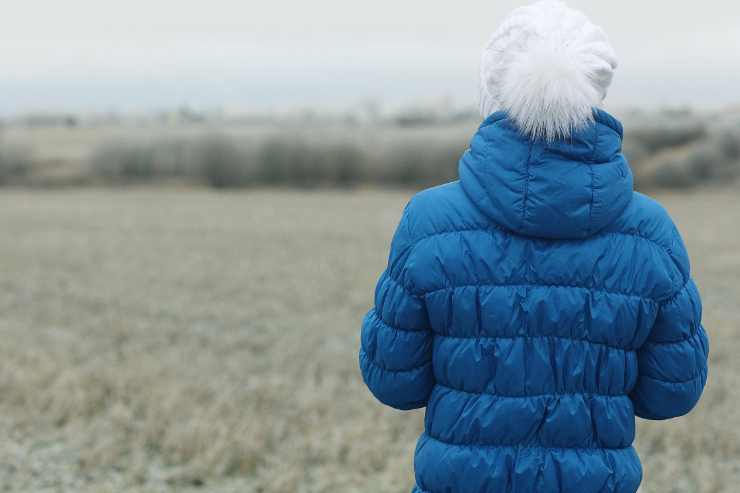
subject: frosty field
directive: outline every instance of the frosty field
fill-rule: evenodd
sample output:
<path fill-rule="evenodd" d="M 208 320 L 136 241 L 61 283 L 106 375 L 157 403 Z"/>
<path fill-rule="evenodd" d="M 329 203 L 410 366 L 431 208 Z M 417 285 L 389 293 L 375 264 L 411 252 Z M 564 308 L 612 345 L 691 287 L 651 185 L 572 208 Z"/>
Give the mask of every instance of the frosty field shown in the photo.
<path fill-rule="evenodd" d="M 3 190 L 0 196 L 0 412 L 0 492 L 153 493 L 158 492 L 337 493 L 407 493 L 412 488 L 412 453 L 422 425 L 422 412 L 402 413 L 380 407 L 364 388 L 356 363 L 360 321 L 371 302 L 374 284 L 385 263 L 389 241 L 409 192 L 257 191 L 218 193 L 203 190 L 142 188 L 51 191 Z M 712 343 L 710 379 L 703 401 L 690 416 L 671 422 L 639 422 L 637 447 L 646 469 L 642 493 L 733 493 L 740 482 L 740 330 L 740 193 L 736 187 L 659 196 L 681 227 L 705 303 L 704 318 Z"/>

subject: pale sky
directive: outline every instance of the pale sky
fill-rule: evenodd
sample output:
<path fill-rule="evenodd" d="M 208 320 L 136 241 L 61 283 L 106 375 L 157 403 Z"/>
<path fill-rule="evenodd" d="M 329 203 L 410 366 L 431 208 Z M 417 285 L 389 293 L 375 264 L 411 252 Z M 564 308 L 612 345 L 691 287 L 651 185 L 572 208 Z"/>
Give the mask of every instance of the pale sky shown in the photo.
<path fill-rule="evenodd" d="M 258 109 L 299 106 L 344 106 L 360 101 L 375 100 L 401 104 L 447 96 L 459 104 L 476 104 L 479 51 L 505 13 L 527 1 L 461 1 L 379 0 L 360 2 L 341 0 L 288 1 L 282 0 L 129 0 L 125 2 L 108 0 L 4 0 L 0 26 L 3 41 L 0 45 L 0 114 L 61 109 L 88 111 L 157 109 L 187 104 L 203 108 L 229 106 Z M 685 104 L 701 107 L 740 103 L 740 1 L 622 0 L 618 2 L 574 0 L 567 3 L 580 9 L 607 30 L 621 62 L 608 101 L 611 105 L 655 106 Z"/>

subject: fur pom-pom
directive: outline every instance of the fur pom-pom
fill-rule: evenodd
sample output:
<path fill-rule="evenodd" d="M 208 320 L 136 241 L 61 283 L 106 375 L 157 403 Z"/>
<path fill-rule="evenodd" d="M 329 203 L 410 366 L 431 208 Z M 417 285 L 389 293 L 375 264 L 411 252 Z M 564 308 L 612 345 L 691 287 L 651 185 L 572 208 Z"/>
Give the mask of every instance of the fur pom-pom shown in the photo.
<path fill-rule="evenodd" d="M 584 15 L 569 8 L 560 1 L 547 0 L 515 10 L 494 35 L 484 54 L 481 72 L 481 110 L 485 116 L 496 110 L 505 110 L 523 133 L 531 137 L 551 141 L 567 137 L 593 120 L 593 109 L 602 103 L 616 67 L 616 58 L 603 30 L 589 22 Z"/>
<path fill-rule="evenodd" d="M 591 76 L 588 64 L 584 62 L 577 51 L 567 46 L 556 46 L 546 40 L 538 40 L 524 53 L 513 61 L 501 84 L 501 103 L 523 132 L 534 137 L 550 140 L 568 136 L 573 131 L 591 122 L 593 113 L 593 108 L 601 103 L 602 96 L 591 82 Z"/>

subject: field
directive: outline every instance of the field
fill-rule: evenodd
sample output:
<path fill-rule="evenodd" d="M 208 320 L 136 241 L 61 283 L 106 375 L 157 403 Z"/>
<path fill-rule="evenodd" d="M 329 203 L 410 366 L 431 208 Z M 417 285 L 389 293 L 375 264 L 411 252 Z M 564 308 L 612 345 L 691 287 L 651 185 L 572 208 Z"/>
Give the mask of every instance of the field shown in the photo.
<path fill-rule="evenodd" d="M 356 363 L 360 319 L 369 306 L 376 277 L 384 267 L 388 242 L 409 193 L 369 191 L 252 191 L 222 194 L 204 190 L 143 188 L 45 191 L 3 190 L 0 196 L 0 338 L 0 479 L 0 492 L 152 493 L 159 492 L 336 493 L 408 493 L 412 484 L 412 453 L 423 422 L 421 412 L 405 414 L 380 407 L 363 387 Z M 702 403 L 689 417 L 666 423 L 639 422 L 638 449 L 646 466 L 643 493 L 731 493 L 740 485 L 740 401 L 736 393 L 740 382 L 740 286 L 740 194 L 734 189 L 703 189 L 687 194 L 665 194 L 660 197 L 681 226 L 694 262 L 694 272 L 705 299 L 705 322 L 712 340 L 710 381 Z"/>

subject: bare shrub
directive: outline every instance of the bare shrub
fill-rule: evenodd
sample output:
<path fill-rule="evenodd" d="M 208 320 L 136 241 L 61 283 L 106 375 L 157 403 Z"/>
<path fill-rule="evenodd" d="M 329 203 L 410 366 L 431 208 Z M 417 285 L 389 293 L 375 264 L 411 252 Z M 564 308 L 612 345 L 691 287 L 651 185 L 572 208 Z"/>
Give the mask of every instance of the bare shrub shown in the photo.
<path fill-rule="evenodd" d="M 154 149 L 150 145 L 134 144 L 117 144 L 103 146 L 94 153 L 91 159 L 91 170 L 94 177 L 113 182 L 150 182 L 157 176 L 157 172 L 154 161 L 155 155 Z"/>
<path fill-rule="evenodd" d="M 17 184 L 25 180 L 30 175 L 33 162 L 32 151 L 25 147 L 5 144 L 0 146 L 0 185 L 6 185 Z"/>
<path fill-rule="evenodd" d="M 196 152 L 198 162 L 197 166 L 206 184 L 216 188 L 229 188 L 242 187 L 250 184 L 251 179 L 248 158 L 244 152 L 229 138 L 219 135 L 212 135 L 203 139 L 198 145 Z"/>
<path fill-rule="evenodd" d="M 220 188 L 244 186 L 248 180 L 247 159 L 243 152 L 228 138 L 218 135 L 210 135 L 191 142 L 183 139 L 171 140 L 162 140 L 145 143 L 119 143 L 105 144 L 92 154 L 90 167 L 93 178 L 109 183 L 147 183 L 168 180 L 183 180 L 196 183 L 201 183 Z"/>
<path fill-rule="evenodd" d="M 331 146 L 325 154 L 328 172 L 326 177 L 328 181 L 338 186 L 344 186 L 355 185 L 359 183 L 363 180 L 363 168 L 367 158 L 354 146 L 348 143 L 339 143 Z"/>
<path fill-rule="evenodd" d="M 649 158 L 650 152 L 642 142 L 638 139 L 632 138 L 628 134 L 623 143 L 623 147 L 622 151 L 628 160 L 631 167 L 635 172 L 639 170 Z"/>
<path fill-rule="evenodd" d="M 281 137 L 273 137 L 263 143 L 258 153 L 255 183 L 270 185 L 289 185 L 301 187 L 308 187 L 320 185 L 348 185 L 358 183 L 361 178 L 364 158 L 361 152 L 349 143 L 325 143 L 319 145 L 302 140 L 291 140 Z"/>
<path fill-rule="evenodd" d="M 633 141 L 635 145 L 645 150 L 649 154 L 654 154 L 667 149 L 685 145 L 705 138 L 709 134 L 706 125 L 695 118 L 673 121 L 661 118 L 649 124 L 636 125 L 626 130 L 625 141 Z"/>
<path fill-rule="evenodd" d="M 277 129 L 272 124 L 255 127 L 208 126 L 158 129 L 122 133 L 118 128 L 106 138 L 91 130 L 87 141 L 75 149 L 73 158 L 44 152 L 51 157 L 36 163 L 25 149 L 0 147 L 0 183 L 43 183 L 51 186 L 69 182 L 72 175 L 75 184 L 104 183 L 113 185 L 181 182 L 218 188 L 256 187 L 261 186 L 306 188 L 319 187 L 347 188 L 362 185 L 389 187 L 423 188 L 457 179 L 459 161 L 477 124 L 473 119 L 449 125 L 421 120 L 404 124 L 390 121 L 367 124 L 339 125 L 330 121 L 318 121 Z M 651 113 L 634 116 L 636 120 L 627 124 L 623 150 L 633 169 L 638 187 L 684 188 L 701 184 L 729 180 L 739 176 L 737 164 L 740 160 L 740 129 L 731 126 L 728 119 L 711 119 L 686 112 Z M 81 150 L 86 145 L 93 150 Z"/>
<path fill-rule="evenodd" d="M 740 132 L 724 129 L 702 140 L 689 145 L 663 152 L 650 159 L 640 170 L 637 174 L 639 186 L 661 188 L 688 188 L 703 184 L 731 180 L 740 176 Z"/>
<path fill-rule="evenodd" d="M 262 145 L 258 154 L 258 163 L 255 177 L 257 182 L 270 185 L 274 185 L 296 181 L 302 181 L 308 168 L 316 165 L 316 157 L 305 143 L 300 141 L 292 142 L 285 141 L 277 136 L 269 139 Z"/>
<path fill-rule="evenodd" d="M 369 180 L 373 182 L 386 185 L 407 186 L 427 186 L 451 181 L 457 178 L 458 162 L 465 149 L 464 144 L 437 144 L 402 142 L 387 150 L 387 152 L 377 157 L 373 167 L 369 171 Z"/>
<path fill-rule="evenodd" d="M 729 160 L 740 160 L 740 130 L 734 132 L 730 130 L 723 130 L 717 137 L 717 143 L 723 155 Z"/>

